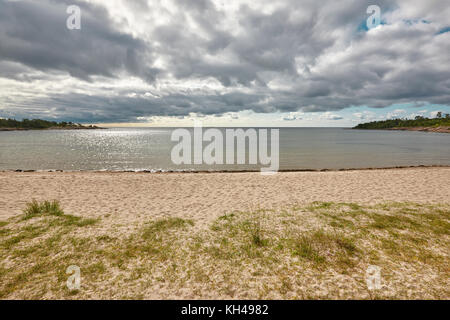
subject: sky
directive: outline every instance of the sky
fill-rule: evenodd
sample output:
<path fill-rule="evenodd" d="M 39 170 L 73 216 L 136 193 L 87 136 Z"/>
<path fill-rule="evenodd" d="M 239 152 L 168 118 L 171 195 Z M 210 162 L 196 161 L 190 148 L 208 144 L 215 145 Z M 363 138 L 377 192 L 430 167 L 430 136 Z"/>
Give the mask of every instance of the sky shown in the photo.
<path fill-rule="evenodd" d="M 410 118 L 419 115 L 434 117 L 438 111 L 450 114 L 450 3 L 446 0 L 341 0 L 276 0 L 107 0 L 42 0 L 36 1 L 0 0 L 0 118 L 31 118 L 122 126 L 190 126 L 197 120 L 208 126 L 251 126 L 348 127 L 363 122 L 401 117 Z M 80 8 L 80 29 L 68 29 L 67 21 L 72 15 L 66 9 L 73 4 Z M 366 11 L 369 5 L 380 6 L 381 24 L 370 29 L 366 22 L 372 13 Z"/>

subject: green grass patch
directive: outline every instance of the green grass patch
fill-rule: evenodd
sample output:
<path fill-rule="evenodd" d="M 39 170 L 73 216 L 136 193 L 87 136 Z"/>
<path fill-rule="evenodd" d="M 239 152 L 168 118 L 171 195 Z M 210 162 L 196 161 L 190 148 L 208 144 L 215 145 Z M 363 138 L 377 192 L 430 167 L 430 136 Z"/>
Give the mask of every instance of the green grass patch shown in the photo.
<path fill-rule="evenodd" d="M 13 219 L 3 226 L 0 241 L 0 298 L 39 298 L 39 294 L 57 298 L 93 298 L 147 297 L 147 292 L 155 292 L 163 286 L 171 297 L 186 289 L 195 298 L 207 298 L 215 295 L 226 298 L 266 298 L 270 299 L 323 298 L 369 298 L 364 279 L 367 265 L 374 264 L 382 268 L 383 280 L 396 295 L 387 296 L 380 292 L 369 297 L 390 298 L 407 298 L 405 286 L 414 284 L 413 297 L 448 297 L 443 285 L 448 277 L 448 239 L 450 211 L 448 205 L 429 205 L 406 203 L 388 203 L 374 206 L 348 203 L 316 202 L 306 206 L 285 207 L 281 210 L 258 210 L 251 212 L 233 212 L 217 218 L 209 225 L 193 229 L 194 221 L 172 217 L 144 222 L 136 222 L 124 231 L 115 229 L 115 225 L 100 219 L 85 218 L 64 214 L 59 206 L 59 214 L 52 214 L 57 207 L 43 204 L 44 211 L 40 210 L 42 203 L 31 202 L 28 206 L 28 218 Z M 82 289 L 77 292 L 69 292 L 65 286 L 68 275 L 64 272 L 69 265 L 78 265 L 81 269 Z M 317 293 L 317 284 L 323 288 L 322 293 Z"/>
<path fill-rule="evenodd" d="M 166 231 L 174 229 L 183 228 L 190 225 L 190 226 L 194 225 L 192 221 L 179 218 L 174 218 L 170 217 L 172 218 L 161 219 L 151 222 L 144 228 L 143 233 L 143 238 L 146 239 L 152 238 Z"/>
<path fill-rule="evenodd" d="M 24 219 L 27 220 L 37 216 L 47 215 L 56 216 L 60 216 L 64 214 L 60 206 L 60 202 L 56 200 L 39 202 L 35 200 L 30 201 L 32 202 L 27 203 L 26 207 L 24 210 L 24 215 L 25 213 Z"/>

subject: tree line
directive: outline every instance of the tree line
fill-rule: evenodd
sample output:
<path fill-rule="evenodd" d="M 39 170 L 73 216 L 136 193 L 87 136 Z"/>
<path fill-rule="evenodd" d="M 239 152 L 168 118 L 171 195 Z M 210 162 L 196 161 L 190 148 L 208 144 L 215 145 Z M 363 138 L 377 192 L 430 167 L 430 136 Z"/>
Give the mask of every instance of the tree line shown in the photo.
<path fill-rule="evenodd" d="M 431 127 L 450 126 L 450 114 L 443 115 L 442 112 L 438 112 L 436 118 L 429 118 L 421 116 L 417 116 L 413 119 L 394 119 L 378 121 L 375 121 L 367 123 L 358 124 L 354 129 L 385 129 L 399 127 Z"/>
<path fill-rule="evenodd" d="M 13 119 L 0 119 L 0 128 L 8 128 L 31 129 L 38 129 L 59 128 L 63 128 L 84 127 L 80 124 L 76 124 L 71 122 L 60 122 L 50 121 L 38 119 L 24 119 L 21 121 Z"/>

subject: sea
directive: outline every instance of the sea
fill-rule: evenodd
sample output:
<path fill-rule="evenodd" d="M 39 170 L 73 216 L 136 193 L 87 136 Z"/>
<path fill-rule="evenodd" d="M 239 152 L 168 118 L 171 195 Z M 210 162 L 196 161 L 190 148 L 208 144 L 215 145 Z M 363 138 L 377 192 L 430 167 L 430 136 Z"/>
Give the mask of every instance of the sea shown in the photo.
<path fill-rule="evenodd" d="M 86 170 L 163 172 L 168 171 L 248 171 L 258 170 L 264 165 L 248 163 L 247 158 L 244 164 L 205 164 L 177 164 L 173 162 L 172 150 L 179 142 L 171 139 L 173 133 L 177 128 L 112 128 L 96 130 L 53 130 L 31 131 L 8 131 L 0 132 L 0 170 L 49 170 L 82 171 Z M 408 166 L 450 165 L 450 134 L 424 132 L 369 130 L 354 130 L 346 128 L 279 128 L 279 170 L 311 170 L 334 169 L 373 168 Z M 219 128 L 225 138 L 226 128 Z M 228 149 L 224 146 L 224 157 Z M 203 148 L 211 142 L 204 142 Z M 263 128 L 254 128 L 257 132 Z M 194 133 L 191 127 L 188 132 Z M 269 136 L 272 129 L 268 128 Z M 270 154 L 271 144 L 268 148 Z"/>

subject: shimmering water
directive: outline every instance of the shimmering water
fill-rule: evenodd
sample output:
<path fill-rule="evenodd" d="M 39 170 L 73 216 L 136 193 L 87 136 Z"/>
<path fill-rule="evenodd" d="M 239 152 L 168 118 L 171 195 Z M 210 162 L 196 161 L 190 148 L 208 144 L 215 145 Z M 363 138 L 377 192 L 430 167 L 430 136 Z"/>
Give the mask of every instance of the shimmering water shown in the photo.
<path fill-rule="evenodd" d="M 234 170 L 259 169 L 259 166 L 243 165 L 200 165 L 178 166 L 172 163 L 170 156 L 172 148 L 177 143 L 171 141 L 172 128 L 116 128 L 107 130 L 53 131 L 24 131 L 0 132 L 0 170 L 18 169 L 29 170 L 182 170 L 190 169 L 197 170 Z M 450 134 L 400 131 L 377 131 L 353 130 L 337 128 L 281 128 L 280 133 L 280 169 L 328 169 L 425 165 L 450 165 Z"/>

